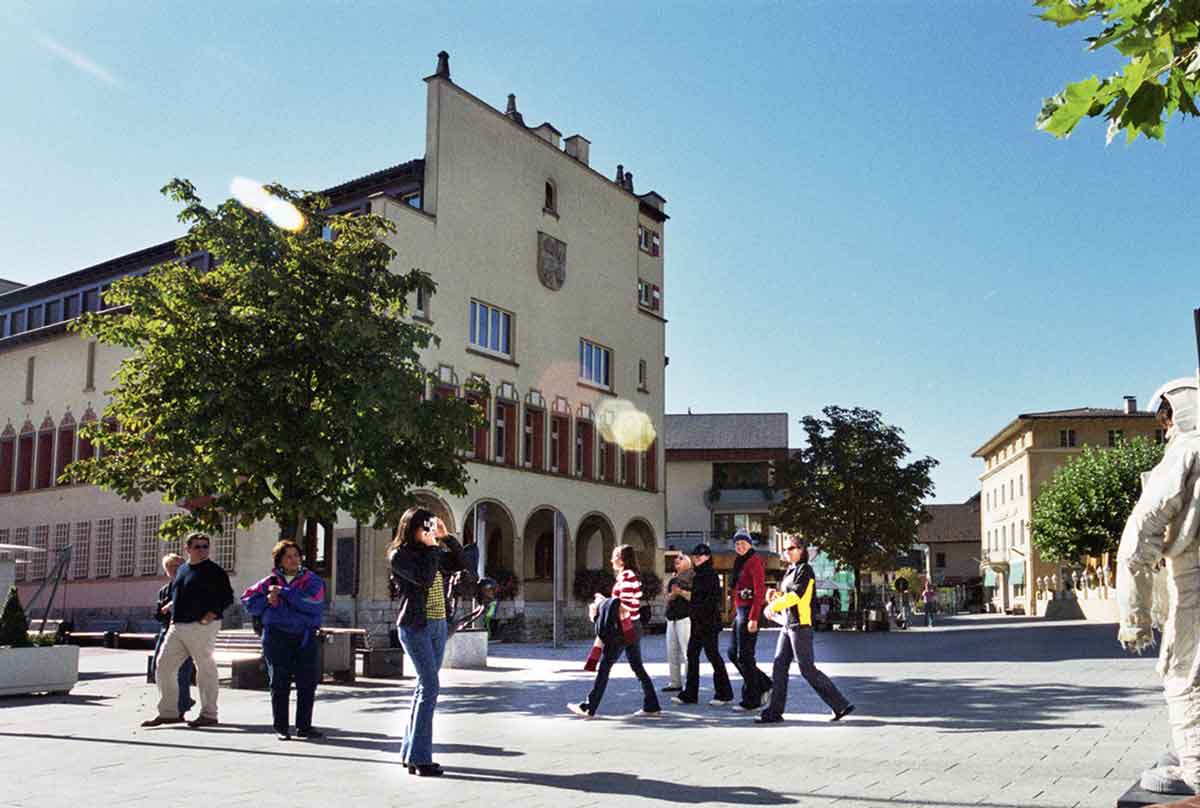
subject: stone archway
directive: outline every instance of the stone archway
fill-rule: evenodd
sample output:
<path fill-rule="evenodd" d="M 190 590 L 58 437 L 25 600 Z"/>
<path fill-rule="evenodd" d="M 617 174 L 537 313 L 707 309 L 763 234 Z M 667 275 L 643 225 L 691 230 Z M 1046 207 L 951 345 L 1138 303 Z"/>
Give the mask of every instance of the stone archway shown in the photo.
<path fill-rule="evenodd" d="M 514 520 L 507 507 L 495 500 L 479 500 L 465 510 L 462 538 L 465 545 L 478 541 L 475 519 L 477 513 L 483 529 L 480 545 L 480 555 L 484 562 L 485 573 L 494 577 L 496 572 L 507 572 L 521 577 L 519 550 L 516 545 L 516 532 Z"/>
<path fill-rule="evenodd" d="M 576 534 L 575 570 L 607 570 L 613 548 L 617 545 L 614 527 L 606 516 L 599 513 L 590 513 L 582 519 Z"/>
<path fill-rule="evenodd" d="M 560 513 L 552 507 L 544 506 L 534 510 L 527 519 L 523 532 L 523 569 L 525 602 L 551 602 L 553 598 L 553 585 L 556 560 L 554 552 L 554 525 L 556 517 L 560 517 Z M 563 553 L 569 546 L 569 536 L 563 535 Z M 564 582 L 564 596 L 567 587 Z"/>
<path fill-rule="evenodd" d="M 653 529 L 645 519 L 636 516 L 625 527 L 622 533 L 621 543 L 630 545 L 636 550 L 639 566 L 643 569 L 657 569 L 657 543 Z"/>

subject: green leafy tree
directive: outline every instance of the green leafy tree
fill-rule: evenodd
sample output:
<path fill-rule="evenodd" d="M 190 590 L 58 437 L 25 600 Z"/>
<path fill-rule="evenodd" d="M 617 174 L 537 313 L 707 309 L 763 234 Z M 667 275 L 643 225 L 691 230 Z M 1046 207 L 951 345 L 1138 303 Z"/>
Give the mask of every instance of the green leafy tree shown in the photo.
<path fill-rule="evenodd" d="M 1103 79 L 1093 76 L 1068 85 L 1061 93 L 1045 100 L 1037 121 L 1037 127 L 1060 138 L 1067 137 L 1083 117 L 1103 117 L 1108 120 L 1107 141 L 1123 130 L 1131 143 L 1140 134 L 1146 138 L 1163 139 L 1167 120 L 1177 113 L 1200 117 L 1196 97 L 1200 89 L 1200 0 L 1034 0 L 1042 19 L 1061 27 L 1095 20 L 1103 27 L 1098 34 L 1085 38 L 1091 52 L 1111 46 L 1127 59 L 1120 70 Z"/>
<path fill-rule="evenodd" d="M 1052 561 L 1076 562 L 1086 555 L 1098 557 L 1117 548 L 1121 533 L 1140 493 L 1140 475 L 1158 463 L 1164 448 L 1140 437 L 1110 448 L 1085 447 L 1082 452 L 1060 468 L 1040 490 L 1034 502 L 1031 526 L 1031 540 L 1041 555 Z"/>
<path fill-rule="evenodd" d="M 20 600 L 16 585 L 10 587 L 0 615 L 0 646 L 25 647 L 32 645 L 28 637 L 28 621 Z"/>
<path fill-rule="evenodd" d="M 808 446 L 794 453 L 783 469 L 783 500 L 773 508 L 773 521 L 782 530 L 803 535 L 841 568 L 854 570 L 854 608 L 860 608 L 862 569 L 890 570 L 918 539 L 918 524 L 929 518 L 921 504 L 934 492 L 930 474 L 938 461 L 927 457 L 904 464 L 910 451 L 899 428 L 884 423 L 879 412 L 864 408 L 824 407 L 823 418 L 807 416 L 802 419 Z"/>
<path fill-rule="evenodd" d="M 109 309 L 81 317 L 75 328 L 131 352 L 118 369 L 105 417 L 119 428 L 95 422 L 80 431 L 97 449 L 93 458 L 71 464 L 65 476 L 107 488 L 130 500 L 158 491 L 167 502 L 190 502 L 191 512 L 167 519 L 160 533 L 175 538 L 190 529 L 220 530 L 222 513 L 235 514 L 243 526 L 270 516 L 292 537 L 307 516 L 333 518 L 341 511 L 379 526 L 394 523 L 410 501 L 408 492 L 418 486 L 433 486 L 455 494 L 464 494 L 468 475 L 462 459 L 470 430 L 482 417 L 464 398 L 424 399 L 427 375 L 418 352 L 437 341 L 431 330 L 407 317 L 407 298 L 420 288 L 433 293 L 432 279 L 417 269 L 401 275 L 388 270 L 395 253 L 384 241 L 394 226 L 378 215 L 326 215 L 327 200 L 270 185 L 266 192 L 298 209 L 305 217 L 293 231 L 275 225 L 265 216 L 230 199 L 214 209 L 204 207 L 190 182 L 176 179 L 162 191 L 184 207 L 178 218 L 190 228 L 178 244 L 181 257 L 209 252 L 214 268 L 201 272 L 180 260 L 114 283 L 104 298 Z"/>

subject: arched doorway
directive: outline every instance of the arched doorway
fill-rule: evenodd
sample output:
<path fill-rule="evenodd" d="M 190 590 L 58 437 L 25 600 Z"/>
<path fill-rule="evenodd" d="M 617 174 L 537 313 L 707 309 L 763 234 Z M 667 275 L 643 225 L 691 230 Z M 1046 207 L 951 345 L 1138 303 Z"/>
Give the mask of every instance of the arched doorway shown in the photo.
<path fill-rule="evenodd" d="M 583 518 L 577 532 L 575 570 L 607 570 L 612 551 L 616 545 L 615 530 L 607 517 L 599 513 L 592 513 Z"/>
<path fill-rule="evenodd" d="M 645 519 L 639 518 L 634 518 L 627 524 L 622 533 L 621 543 L 630 545 L 636 550 L 639 566 L 644 569 L 657 569 L 657 544 L 653 529 Z"/>
<path fill-rule="evenodd" d="M 525 600 L 527 604 L 531 602 L 552 602 L 554 593 L 553 589 L 556 560 L 554 549 L 555 518 L 562 518 L 557 510 L 547 506 L 536 508 L 530 515 L 523 531 L 523 567 Z M 569 544 L 564 522 L 563 550 L 564 555 Z M 566 585 L 562 593 L 566 595 Z"/>
<path fill-rule="evenodd" d="M 479 500 L 465 511 L 462 538 L 464 545 L 476 542 L 480 543 L 480 556 L 484 561 L 485 574 L 503 583 L 500 579 L 506 576 L 520 576 L 516 557 L 515 538 L 516 534 L 514 521 L 506 506 L 493 500 Z"/>

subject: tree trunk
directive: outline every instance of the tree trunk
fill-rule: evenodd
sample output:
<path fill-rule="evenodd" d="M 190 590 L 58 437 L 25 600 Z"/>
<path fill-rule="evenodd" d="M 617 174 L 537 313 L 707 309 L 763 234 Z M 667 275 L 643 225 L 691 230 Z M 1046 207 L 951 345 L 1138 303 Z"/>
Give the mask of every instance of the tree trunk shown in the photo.
<path fill-rule="evenodd" d="M 278 516 L 276 520 L 279 530 L 279 540 L 290 539 L 303 546 L 302 526 L 304 521 L 303 514 L 286 514 Z"/>

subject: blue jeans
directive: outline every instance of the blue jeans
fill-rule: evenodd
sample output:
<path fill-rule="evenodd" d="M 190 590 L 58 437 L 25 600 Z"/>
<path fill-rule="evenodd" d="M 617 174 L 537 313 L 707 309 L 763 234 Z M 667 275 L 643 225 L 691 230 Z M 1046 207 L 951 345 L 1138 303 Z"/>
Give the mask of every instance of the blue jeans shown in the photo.
<path fill-rule="evenodd" d="M 273 726 L 278 730 L 287 731 L 289 727 L 289 703 L 291 683 L 294 678 L 297 695 L 296 727 L 301 730 L 312 729 L 312 712 L 319 675 L 318 641 L 314 631 L 305 644 L 305 635 L 282 631 L 269 626 L 263 629 L 262 646 L 269 675 L 272 698 Z"/>
<path fill-rule="evenodd" d="M 616 642 L 605 645 L 597 671 L 593 686 L 588 698 L 587 707 L 588 712 L 594 715 L 604 695 L 612 668 L 623 652 L 643 689 L 643 709 L 647 712 L 658 712 L 660 707 L 652 681 L 645 670 L 642 660 L 640 642 L 642 631 L 639 620 L 634 623 L 637 640 L 631 644 Z"/>
<path fill-rule="evenodd" d="M 770 692 L 772 685 L 771 679 L 758 668 L 756 662 L 756 648 L 758 633 L 748 631 L 750 606 L 739 606 L 736 610 L 736 614 L 733 627 L 733 641 L 728 650 L 729 659 L 742 676 L 743 681 L 741 701 L 741 706 L 751 709 L 759 707 L 764 694 Z"/>
<path fill-rule="evenodd" d="M 195 703 L 190 694 L 190 689 L 195 667 L 192 658 L 188 657 L 180 667 L 177 678 L 179 696 L 178 705 L 180 716 L 184 715 Z M 154 655 L 156 666 L 159 652 L 164 640 L 167 629 L 162 627 L 157 635 L 154 651 Z"/>
<path fill-rule="evenodd" d="M 418 681 L 413 693 L 408 724 L 401 747 L 401 761 L 408 765 L 427 765 L 432 763 L 432 723 L 440 688 L 438 673 L 442 664 L 447 637 L 447 620 L 427 620 L 426 626 L 420 628 L 399 626 L 399 634 L 401 643 L 417 673 Z"/>

